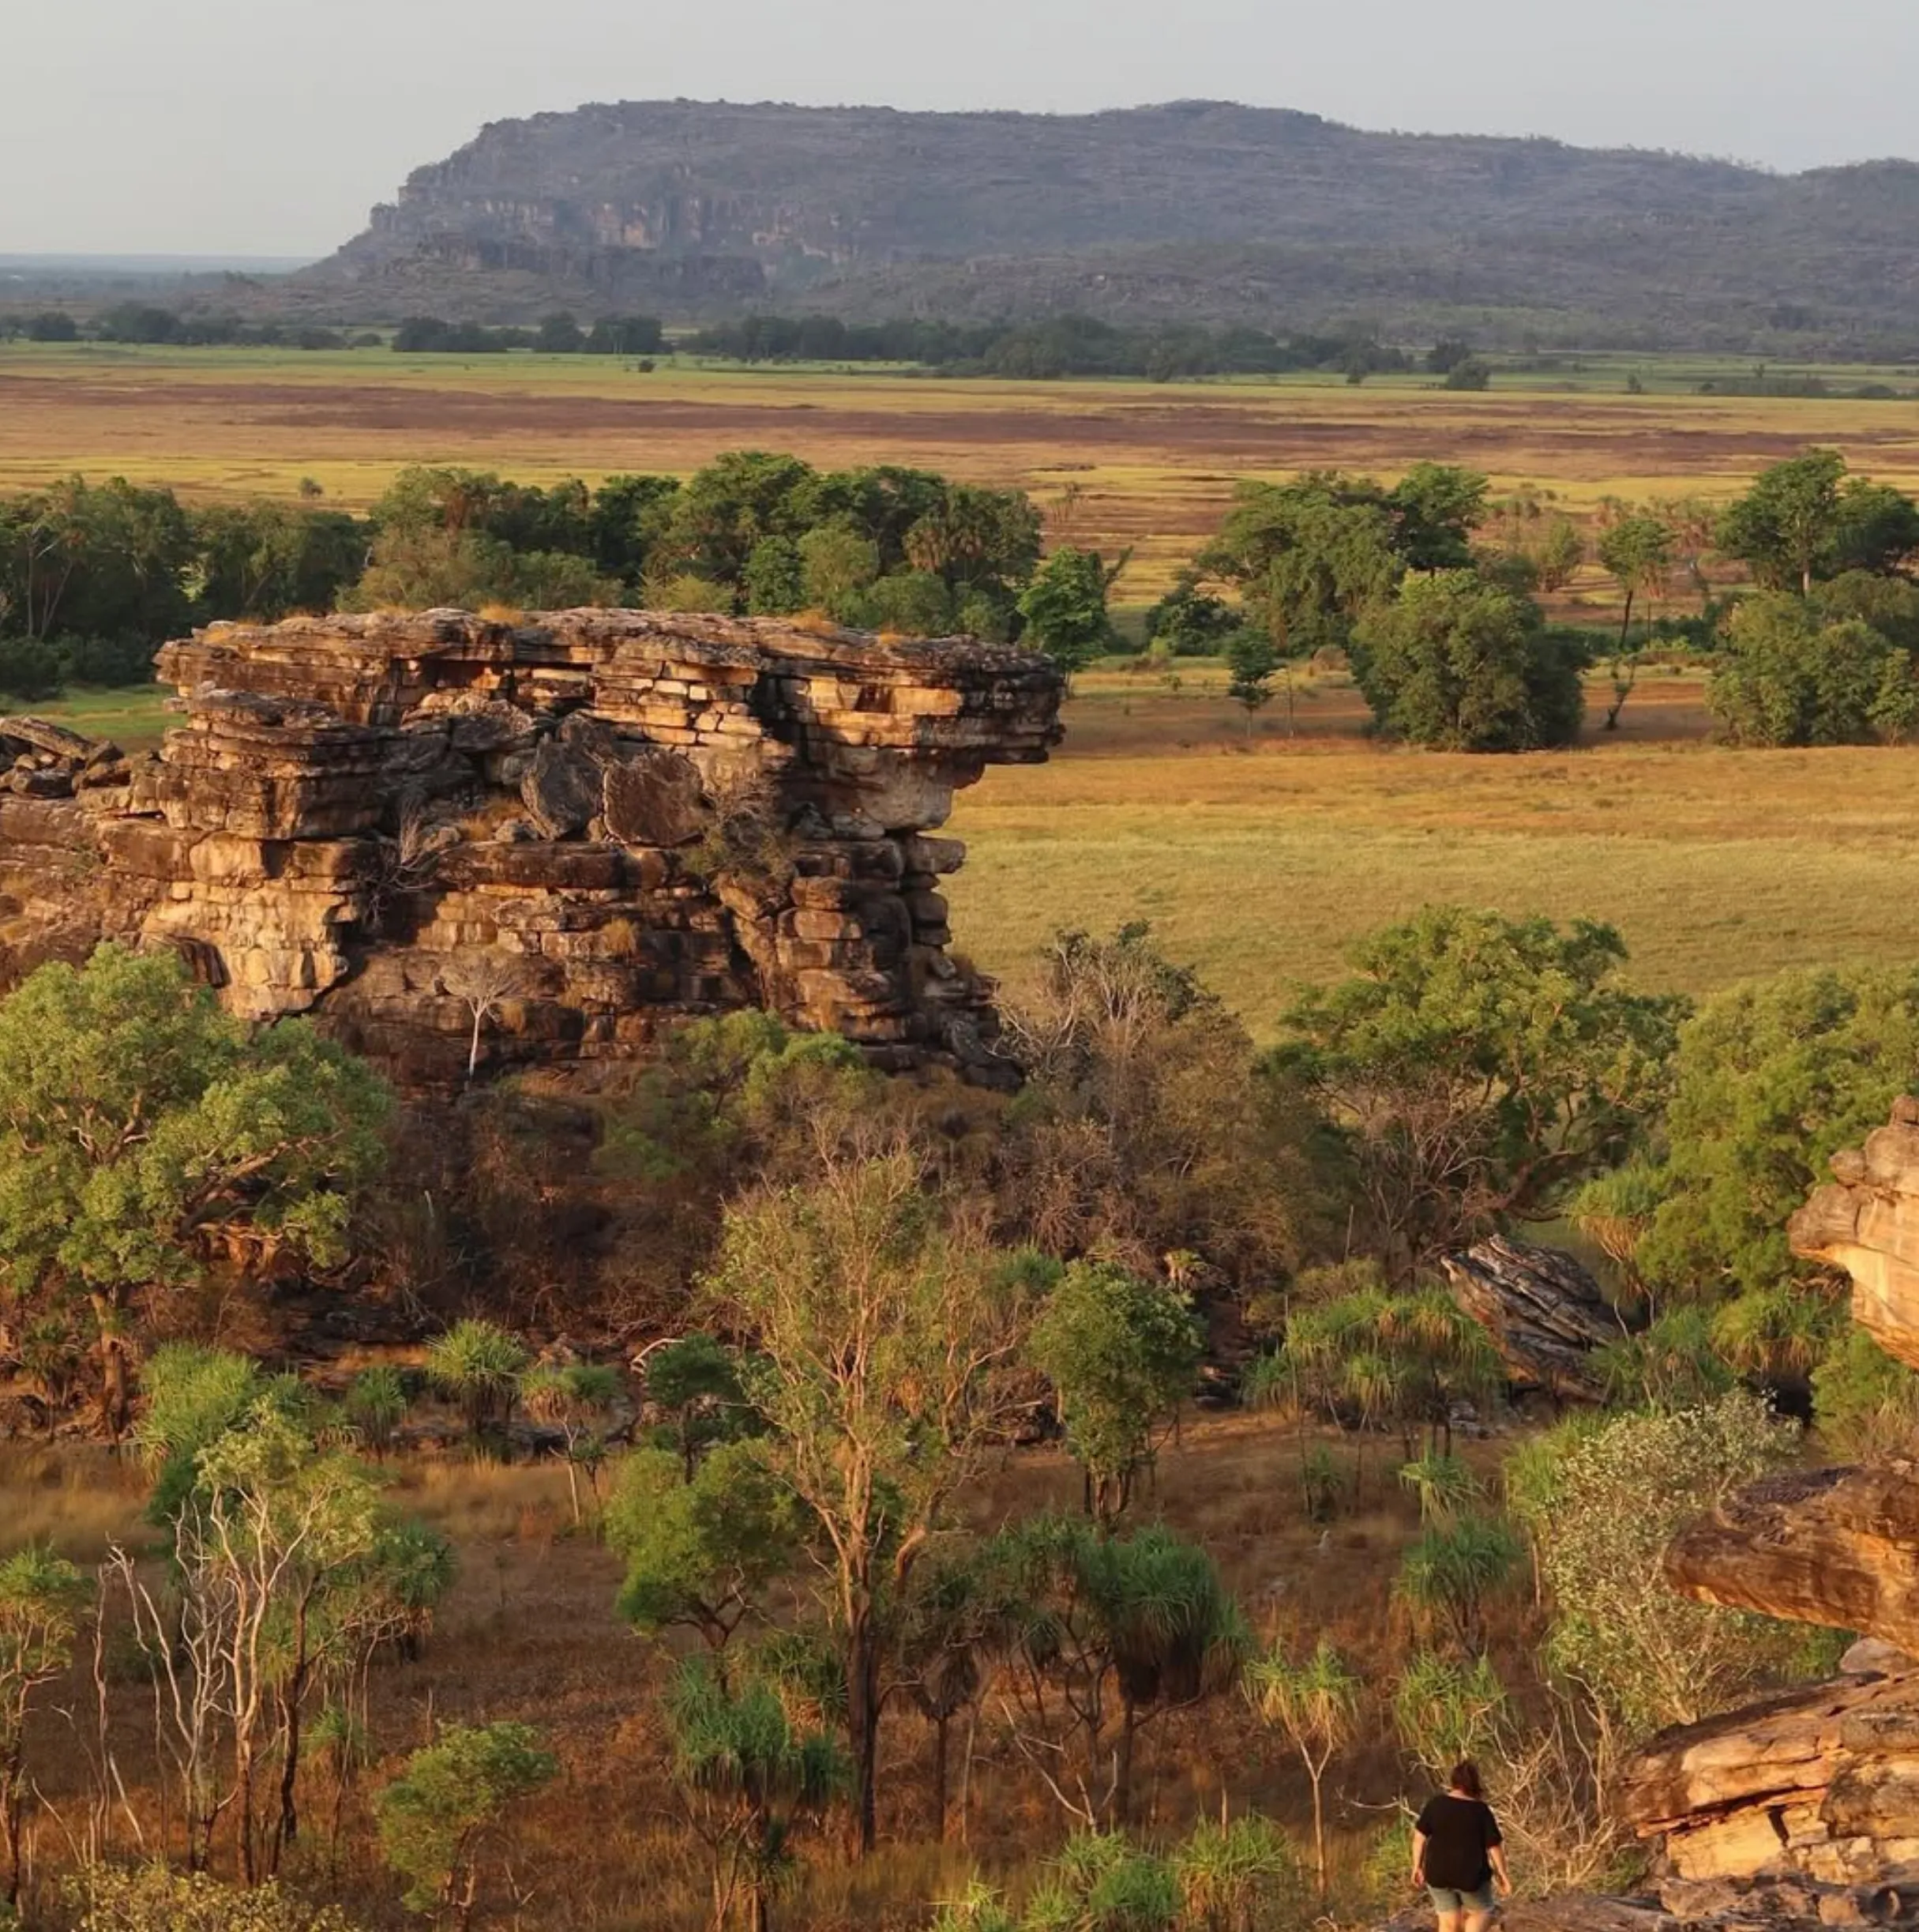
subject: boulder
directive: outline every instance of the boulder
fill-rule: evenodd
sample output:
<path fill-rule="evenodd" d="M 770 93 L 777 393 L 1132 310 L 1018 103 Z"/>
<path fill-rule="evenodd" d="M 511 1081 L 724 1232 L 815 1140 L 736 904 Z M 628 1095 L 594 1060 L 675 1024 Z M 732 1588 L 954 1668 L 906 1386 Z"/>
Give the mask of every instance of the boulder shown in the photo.
<path fill-rule="evenodd" d="M 580 831 L 600 810 L 602 769 L 586 751 L 555 737 L 541 742 L 519 787 L 529 817 L 546 838 L 560 840 Z"/>
<path fill-rule="evenodd" d="M 1515 1384 L 1575 1400 L 1598 1401 L 1604 1393 L 1589 1362 L 1593 1350 L 1624 1336 L 1628 1329 L 1591 1274 L 1574 1257 L 1561 1250 L 1495 1236 L 1464 1251 L 1446 1255 L 1441 1261 L 1455 1302 L 1488 1333 Z"/>
<path fill-rule="evenodd" d="M 1842 1270 L 1850 1277 L 1852 1316 L 1892 1357 L 1919 1369 L 1919 1100 L 1908 1096 L 1894 1102 L 1890 1123 L 1867 1137 L 1863 1149 L 1842 1151 L 1831 1163 L 1835 1182 L 1817 1190 L 1789 1223 L 1788 1236 L 1794 1253 Z"/>
<path fill-rule="evenodd" d="M 537 990 L 490 1039 L 489 1065 L 574 1067 L 654 1053 L 663 1031 L 686 1016 L 764 1005 L 798 1028 L 837 1027 L 888 1068 L 941 1061 L 1003 1080 L 986 987 L 944 953 L 947 911 L 933 879 L 960 863 L 959 845 L 926 835 L 989 764 L 1038 761 L 1058 739 L 1059 675 L 1034 653 L 966 641 L 910 645 L 767 620 L 586 609 L 505 622 L 445 611 L 294 618 L 275 626 L 216 625 L 163 649 L 159 668 L 182 692 L 184 717 L 157 755 L 135 761 L 39 720 L 11 720 L 0 743 L 0 984 L 47 957 L 80 957 L 103 937 L 178 949 L 232 1009 L 254 1019 L 301 1011 L 411 1084 L 463 1080 L 471 1015 L 437 992 L 449 957 L 495 949 L 522 963 Z M 716 799 L 747 781 L 808 858 L 745 882 L 698 877 L 676 853 L 706 830 Z M 831 914 L 828 936 L 800 933 L 799 914 Z"/>
<path fill-rule="evenodd" d="M 603 774 L 603 816 L 609 836 L 625 845 L 667 848 L 686 844 L 702 835 L 712 817 L 704 800 L 700 774 L 690 759 L 675 750 L 642 748 L 605 767 Z"/>

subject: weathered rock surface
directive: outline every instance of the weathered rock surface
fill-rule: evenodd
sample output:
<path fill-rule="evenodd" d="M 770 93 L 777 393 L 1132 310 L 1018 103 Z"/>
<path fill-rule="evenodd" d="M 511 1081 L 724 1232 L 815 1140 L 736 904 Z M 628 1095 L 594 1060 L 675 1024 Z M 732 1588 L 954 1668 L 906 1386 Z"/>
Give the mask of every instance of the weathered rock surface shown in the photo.
<path fill-rule="evenodd" d="M 1442 1263 L 1453 1298 L 1462 1310 L 1486 1330 L 1515 1384 L 1575 1400 L 1598 1401 L 1604 1393 L 1589 1363 L 1592 1350 L 1621 1338 L 1628 1329 L 1590 1272 L 1573 1257 L 1560 1250 L 1495 1236 L 1465 1251 L 1444 1256 Z"/>
<path fill-rule="evenodd" d="M 511 956 L 516 988 L 489 1024 L 486 1051 L 497 1062 L 590 1063 L 645 1053 L 662 1025 L 684 1017 L 759 1005 L 801 1026 L 839 1028 L 885 1065 L 942 1058 L 995 1067 L 990 987 L 956 966 L 938 879 L 963 856 L 957 842 L 928 836 L 989 764 L 1042 761 L 1058 737 L 1059 677 L 1033 653 L 963 641 L 910 645 L 776 622 L 587 609 L 501 624 L 454 611 L 216 626 L 161 652 L 160 673 L 181 691 L 186 720 L 157 755 L 133 764 L 41 720 L 0 720 L 0 976 L 11 979 L 47 957 L 79 957 L 103 938 L 178 946 L 236 1012 L 260 1018 L 304 1011 L 411 1081 L 460 1073 L 471 1010 L 442 989 L 449 960 L 490 951 Z M 707 853 L 704 833 L 749 796 L 760 835 L 732 859 Z"/>
<path fill-rule="evenodd" d="M 1661 1886 L 1658 1900 L 1575 1894 L 1510 1904 L 1501 1909 L 1497 1923 L 1508 1932 L 1782 1932 L 1782 1928 L 1919 1924 L 1919 1868 L 1891 1870 L 1869 1884 L 1830 1883 L 1791 1875 L 1744 1881 L 1669 1881 Z M 1409 1909 L 1376 1928 L 1374 1932 L 1430 1932 L 1433 1915 L 1428 1908 Z"/>
<path fill-rule="evenodd" d="M 1919 1369 L 1919 1099 L 1904 1096 L 1894 1103 L 1890 1124 L 1868 1136 L 1863 1149 L 1843 1151 L 1832 1160 L 1835 1183 L 1819 1189 L 1788 1224 L 1793 1252 L 1844 1270 L 1852 1279 L 1852 1316 L 1889 1355 Z"/>
<path fill-rule="evenodd" d="M 1905 1464 L 1880 1468 L 1839 1468 L 1779 1472 L 1747 1486 L 1679 1535 L 1667 1550 L 1664 1569 L 1673 1587 L 1688 1597 L 1795 1621 L 1858 1631 L 1909 1652 L 1919 1646 L 1919 1475 Z"/>

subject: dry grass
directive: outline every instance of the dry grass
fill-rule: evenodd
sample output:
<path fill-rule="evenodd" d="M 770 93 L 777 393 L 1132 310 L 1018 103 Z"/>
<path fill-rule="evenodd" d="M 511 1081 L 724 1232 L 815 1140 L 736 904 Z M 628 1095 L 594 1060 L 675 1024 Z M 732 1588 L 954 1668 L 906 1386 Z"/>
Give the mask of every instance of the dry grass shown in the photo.
<path fill-rule="evenodd" d="M 539 1725 L 561 1752 L 565 1771 L 517 1834 L 513 1870 L 529 1896 L 523 1923 L 548 1932 L 695 1932 L 705 1919 L 704 1879 L 673 1802 L 654 1706 L 671 1656 L 625 1632 L 613 1611 L 618 1566 L 591 1539 L 566 1533 L 564 1477 L 555 1467 L 494 1469 L 448 1460 L 396 1464 L 396 1501 L 441 1525 L 460 1545 L 460 1575 L 422 1659 L 381 1667 L 372 1687 L 381 1781 L 443 1720 L 520 1720 Z M 1263 1637 L 1283 1629 L 1328 1633 L 1368 1675 L 1384 1682 L 1405 1648 L 1388 1586 L 1416 1520 L 1391 1477 L 1397 1445 L 1377 1438 L 1367 1446 L 1367 1487 L 1356 1511 L 1324 1532 L 1305 1520 L 1297 1498 L 1296 1434 L 1274 1418 L 1240 1416 L 1195 1422 L 1163 1457 L 1157 1488 L 1136 1505 L 1207 1543 Z M 905 1708 L 888 1726 L 881 1794 L 884 1849 L 872 1862 L 849 1867 L 832 1840 L 809 1840 L 800 1888 L 781 1923 L 811 1932 L 923 1925 L 925 1900 L 954 1893 L 975 1866 L 1014 1887 L 1062 1835 L 1059 1812 L 1010 1750 L 982 1729 L 967 1845 L 929 1842 L 929 1733 Z M 1158 1723 L 1142 1742 L 1139 1803 L 1146 1829 L 1174 1834 L 1219 1812 L 1223 1791 L 1236 1810 L 1256 1804 L 1296 1829 L 1309 1817 L 1304 1777 L 1235 1700 Z M 102 1483 L 102 1460 L 66 1451 L 11 1454 L 0 1467 L 0 1553 L 50 1530 L 75 1555 L 97 1554 L 108 1534 L 133 1535 L 139 1494 L 123 1479 Z M 1330 1782 L 1343 1870 L 1355 1874 L 1405 1778 L 1377 1710 Z M 1073 1468 L 1057 1453 L 1012 1454 L 972 1498 L 978 1527 L 1077 1498 Z M 370 1927 L 401 1924 L 389 1888 L 374 1874 L 366 1816 L 357 1804 L 349 1821 L 347 1893 L 356 1915 Z M 54 1802 L 71 1812 L 81 1781 L 70 1734 L 51 1716 L 36 1731 L 35 1752 Z M 152 1775 L 141 1698 L 130 1679 L 116 1741 L 143 1806 Z M 1500 1637 L 1503 1655 L 1516 1660 L 1531 1633 L 1522 1606 Z M 300 1870 L 320 1876 L 325 1847 L 306 1842 Z M 1350 1466 L 1353 1444 L 1337 1440 L 1334 1453 Z"/>
<path fill-rule="evenodd" d="M 1002 383 L 870 372 L 719 369 L 669 364 L 643 375 L 603 358 L 451 357 L 12 346 L 0 350 L 0 490 L 39 483 L 72 471 L 171 484 L 197 498 L 291 494 L 308 477 L 341 504 L 363 506 L 404 464 L 445 460 L 496 468 L 531 483 L 644 469 L 684 472 L 732 447 L 791 449 L 823 465 L 902 461 L 1032 491 L 1043 506 L 1060 506 L 1072 485 L 1071 540 L 1136 550 L 1121 596 L 1147 599 L 1213 526 L 1235 480 L 1338 464 L 1392 475 L 1419 459 L 1455 460 L 1485 470 L 1501 491 L 1528 484 L 1553 488 L 1575 510 L 1605 496 L 1691 491 L 1726 496 L 1763 464 L 1815 442 L 1831 443 L 1887 480 L 1919 485 L 1919 426 L 1910 409 L 1865 401 L 1620 394 L 1569 389 L 1563 382 L 1511 377 L 1484 395 L 1448 393 L 1416 380 L 1352 387 L 1326 378 L 1170 385 L 1141 382 Z"/>
<path fill-rule="evenodd" d="M 1642 983 L 1700 994 L 1737 978 L 1796 965 L 1910 960 L 1907 904 L 1919 889 L 1919 754 L 1906 747 L 1737 752 L 1705 744 L 1697 682 L 1666 678 L 1635 694 L 1619 737 L 1561 754 L 1479 758 L 1377 748 L 1357 736 L 1360 707 L 1350 688 L 1322 687 L 1299 708 L 1299 736 L 1269 712 L 1249 745 L 1240 713 L 1213 691 L 1113 675 L 1087 679 L 1068 708 L 1068 743 L 1049 765 L 996 771 L 960 801 L 950 829 L 969 844 L 968 863 L 948 886 L 960 941 L 971 957 L 1016 983 L 1040 944 L 1062 924 L 1102 929 L 1145 918 L 1174 955 L 1193 962 L 1259 1034 L 1269 1036 L 1296 983 L 1335 973 L 1355 937 L 1430 903 L 1452 901 L 1614 923 L 1626 937 Z"/>

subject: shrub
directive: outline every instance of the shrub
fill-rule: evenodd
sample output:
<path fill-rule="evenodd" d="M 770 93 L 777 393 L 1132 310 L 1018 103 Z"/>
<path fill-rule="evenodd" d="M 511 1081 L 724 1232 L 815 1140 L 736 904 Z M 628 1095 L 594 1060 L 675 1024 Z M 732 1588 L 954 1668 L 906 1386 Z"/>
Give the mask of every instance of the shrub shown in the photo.
<path fill-rule="evenodd" d="M 1919 721 L 1919 689 L 1910 655 L 1861 618 L 1828 620 L 1814 603 L 1780 592 L 1754 598 L 1738 607 L 1722 657 L 1715 666 L 1707 697 L 1723 737 L 1735 745 L 1773 747 L 1863 743 L 1903 739 Z"/>
<path fill-rule="evenodd" d="M 156 1862 L 133 1869 L 99 1865 L 89 1867 L 73 1885 L 70 1893 L 80 1915 L 76 1932 L 354 1932 L 351 1923 L 336 1907 L 310 1905 L 272 1882 L 243 1890 L 221 1884 L 205 1873 L 185 1874 Z"/>
<path fill-rule="evenodd" d="M 1865 1330 L 1849 1325 L 1812 1374 L 1815 1421 L 1822 1438 L 1841 1455 L 1864 1461 L 1879 1462 L 1911 1456 L 1919 1444 L 1919 1375 L 1886 1354 Z"/>
<path fill-rule="evenodd" d="M 1671 1414 L 1620 1417 L 1589 1438 L 1568 1441 L 1549 1512 L 1533 1523 L 1556 1607 L 1548 1654 L 1556 1667 L 1585 1686 L 1600 1707 L 1632 1732 L 1642 1733 L 1734 1705 L 1759 1685 L 1789 1675 L 1804 1633 L 1774 1620 L 1686 1601 L 1664 1584 L 1661 1561 L 1676 1532 L 1737 1488 L 1782 1464 L 1793 1454 L 1796 1431 L 1776 1420 L 1764 1401 L 1737 1392 L 1702 1406 Z"/>
<path fill-rule="evenodd" d="M 1473 569 L 1448 569 L 1406 578 L 1391 603 L 1376 607 L 1362 618 L 1354 634 L 1354 656 L 1360 686 L 1381 729 L 1428 748 L 1478 752 L 1523 751 L 1569 744 L 1578 731 L 1585 703 L 1580 676 L 1588 659 L 1583 645 L 1562 633 L 1548 633 L 1537 604 Z"/>
<path fill-rule="evenodd" d="M 510 1806 L 542 1788 L 558 1774 L 558 1760 L 539 1747 L 539 1734 L 528 1726 L 501 1723 L 477 1727 L 447 1726 L 436 1742 L 412 1754 L 404 1772 L 380 1794 L 374 1806 L 382 1853 L 389 1866 L 407 1881 L 406 1903 L 415 1912 L 435 1913 L 449 1906 L 459 1909 L 464 1923 L 479 1893 L 480 1861 L 488 1840 L 502 1829 Z"/>

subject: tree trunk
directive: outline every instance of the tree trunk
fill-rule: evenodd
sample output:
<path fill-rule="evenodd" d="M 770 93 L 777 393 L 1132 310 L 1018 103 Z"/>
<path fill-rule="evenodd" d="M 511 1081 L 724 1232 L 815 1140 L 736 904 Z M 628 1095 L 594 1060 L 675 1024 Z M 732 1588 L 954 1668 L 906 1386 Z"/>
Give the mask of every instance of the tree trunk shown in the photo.
<path fill-rule="evenodd" d="M 118 1307 L 115 1298 L 104 1291 L 95 1291 L 88 1298 L 98 1327 L 103 1396 L 103 1415 L 111 1443 L 116 1449 L 126 1427 L 130 1408 L 125 1344 L 117 1332 Z"/>
<path fill-rule="evenodd" d="M 309 1666 L 306 1654 L 306 1606 L 302 1602 L 295 1614 L 295 1661 L 281 1696 L 282 1723 L 285 1740 L 279 1789 L 280 1819 L 269 1851 L 268 1876 L 276 1875 L 283 1847 L 298 1839 L 297 1784 L 302 1746 L 302 1708 Z"/>
<path fill-rule="evenodd" d="M 481 1042 L 481 1033 L 483 1015 L 482 1010 L 476 1006 L 474 1011 L 467 1077 L 469 1084 L 473 1079 L 476 1070 Z"/>
<path fill-rule="evenodd" d="M 877 1840 L 877 1757 L 880 1714 L 878 1690 L 879 1656 L 871 1626 L 871 1611 L 862 1609 L 847 1630 L 846 1656 L 847 1717 L 850 1750 L 854 1769 L 855 1788 L 852 1840 L 853 1855 L 861 1858 L 872 1851 Z"/>
<path fill-rule="evenodd" d="M 1123 1830 L 1130 1821 L 1134 1744 L 1137 1724 L 1136 1707 L 1129 1699 L 1123 1705 L 1122 1726 L 1117 1748 L 1112 1824 Z"/>
<path fill-rule="evenodd" d="M 1316 1867 L 1319 1896 L 1323 1901 L 1328 1894 L 1328 1877 L 1320 1775 L 1314 1774 L 1311 1778 Z"/>
<path fill-rule="evenodd" d="M 3 1831 L 7 1863 L 6 1887 L 0 1901 L 9 1908 L 17 1905 L 22 1881 L 24 1796 L 22 1769 L 22 1744 L 17 1742 L 8 1762 L 0 1768 L 0 1831 Z"/>
<path fill-rule="evenodd" d="M 934 1718 L 933 1785 L 934 1817 L 937 1838 L 943 1844 L 949 1836 L 948 1769 L 948 1753 L 951 1714 L 942 1714 Z"/>

